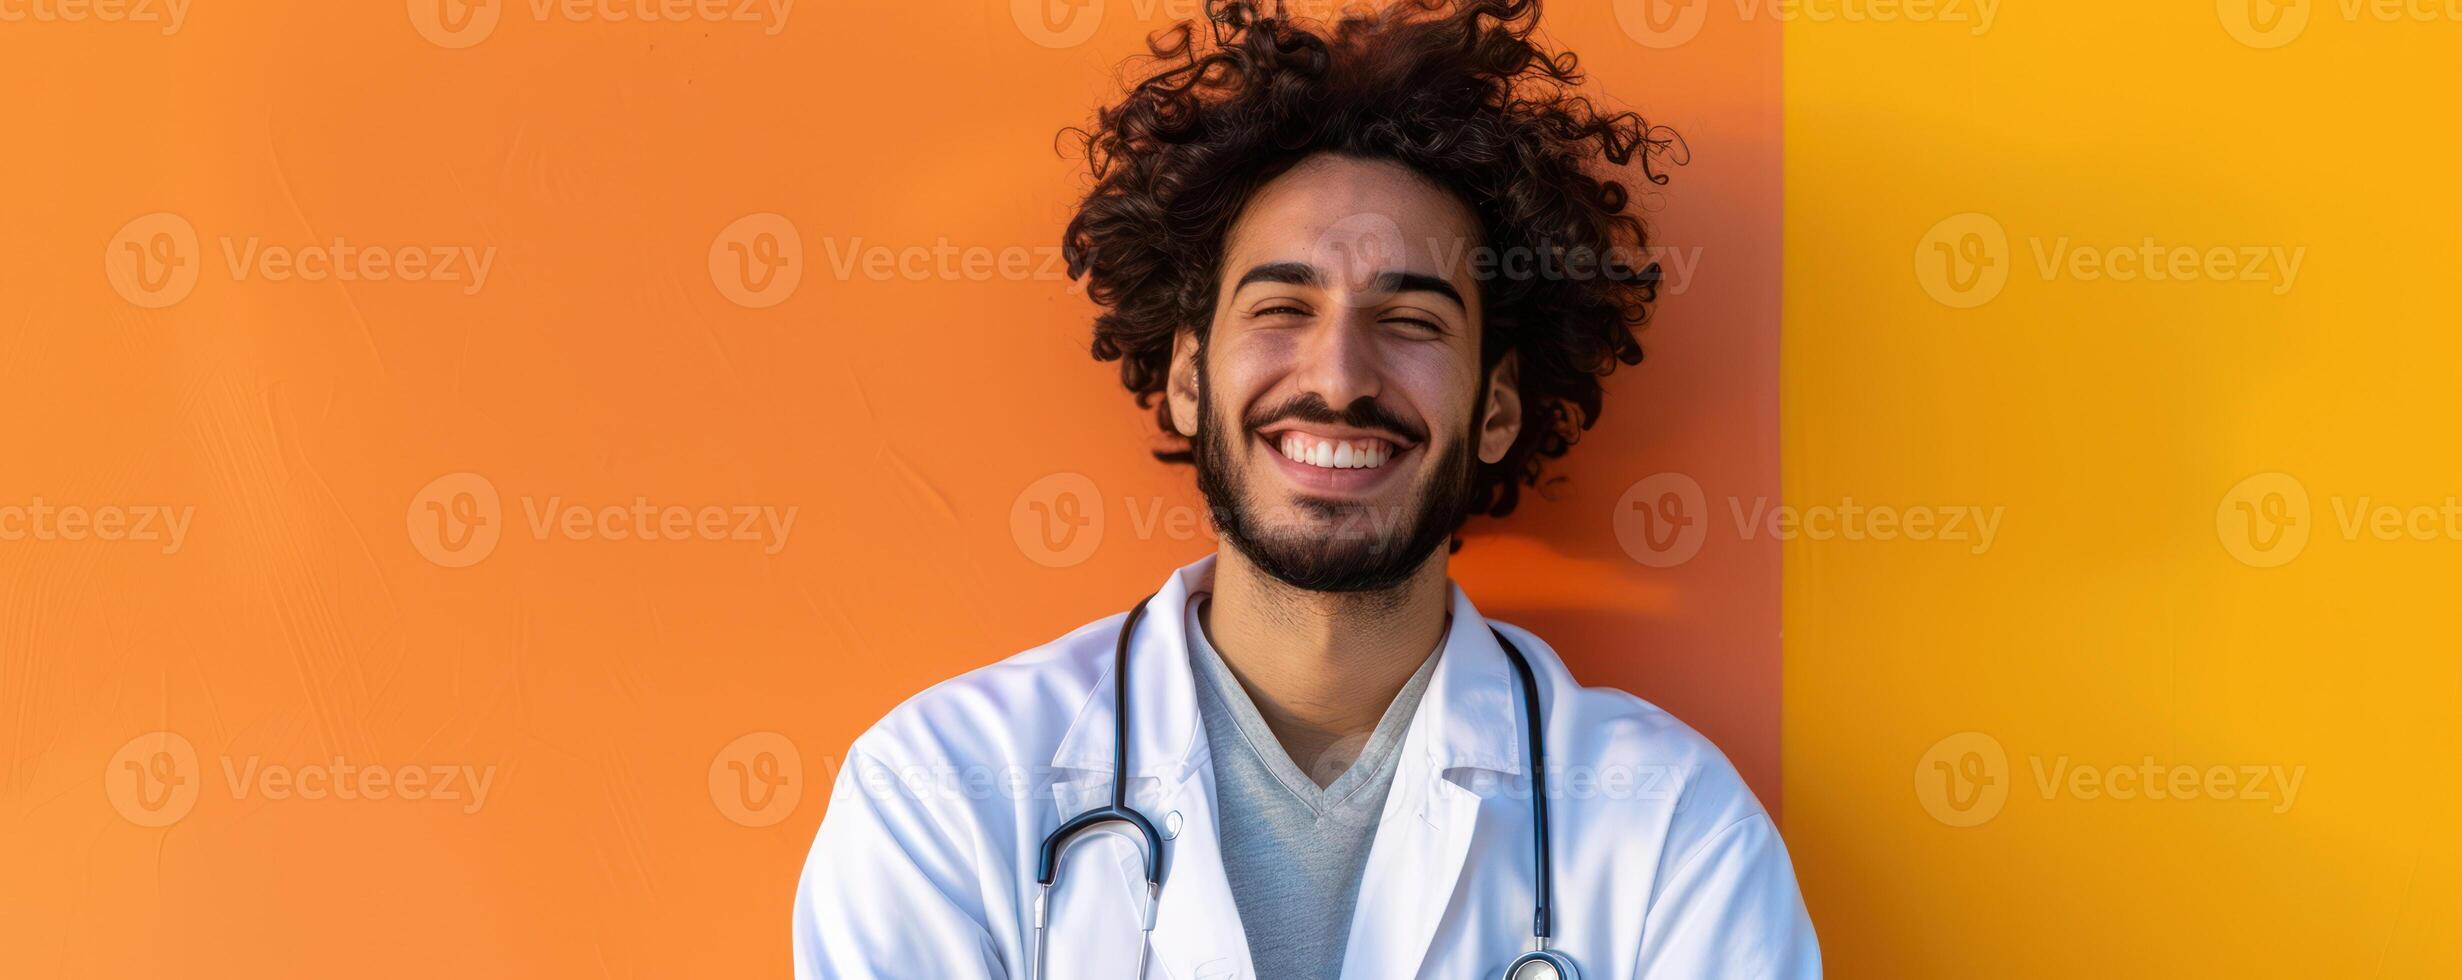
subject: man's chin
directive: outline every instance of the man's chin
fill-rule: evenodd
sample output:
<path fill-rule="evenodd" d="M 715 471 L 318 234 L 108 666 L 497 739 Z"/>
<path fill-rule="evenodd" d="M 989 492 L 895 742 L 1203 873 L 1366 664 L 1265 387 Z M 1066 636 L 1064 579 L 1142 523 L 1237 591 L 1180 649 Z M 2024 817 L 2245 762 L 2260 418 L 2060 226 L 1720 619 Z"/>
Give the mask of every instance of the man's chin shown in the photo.
<path fill-rule="evenodd" d="M 1424 562 L 1428 554 L 1408 555 L 1401 553 L 1410 546 L 1408 527 L 1376 526 L 1366 521 L 1308 521 L 1248 525 L 1249 531 L 1230 540 L 1250 562 L 1284 584 L 1307 591 L 1334 592 L 1380 591 L 1400 585 Z"/>
<path fill-rule="evenodd" d="M 1365 546 L 1371 549 L 1400 547 L 1415 512 L 1407 504 L 1337 498 L 1305 494 L 1293 494 L 1280 497 L 1280 502 L 1251 514 L 1261 535 L 1290 548 L 1303 548 L 1313 545 L 1321 550 L 1337 550 L 1351 546 Z"/>
<path fill-rule="evenodd" d="M 1396 562 L 1362 548 L 1314 552 L 1267 543 L 1252 543 L 1240 548 L 1242 555 L 1270 577 L 1289 587 L 1307 592 L 1348 593 L 1387 591 L 1407 581 L 1418 563 Z"/>

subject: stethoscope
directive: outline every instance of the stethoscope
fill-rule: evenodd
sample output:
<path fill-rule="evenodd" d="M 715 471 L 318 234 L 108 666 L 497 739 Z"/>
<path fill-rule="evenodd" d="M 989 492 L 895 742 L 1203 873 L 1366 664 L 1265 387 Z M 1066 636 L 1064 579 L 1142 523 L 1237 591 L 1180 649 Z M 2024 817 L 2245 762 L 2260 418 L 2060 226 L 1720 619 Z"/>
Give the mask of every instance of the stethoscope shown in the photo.
<path fill-rule="evenodd" d="M 1034 980 L 1043 978 L 1049 899 L 1064 851 L 1087 831 L 1110 833 L 1128 840 L 1140 850 L 1147 887 L 1139 956 L 1134 977 L 1143 980 L 1151 950 L 1151 933 L 1156 923 L 1165 854 L 1163 840 L 1151 821 L 1125 803 L 1129 734 L 1129 658 L 1132 636 L 1153 595 L 1129 610 L 1116 644 L 1115 663 L 1113 776 L 1109 803 L 1072 817 L 1044 839 L 1040 849 L 1029 977 Z M 1551 948 L 1553 930 L 1551 856 L 1539 695 L 1534 672 L 1516 645 L 1491 626 L 1491 630 L 1515 669 L 1519 681 L 1527 739 L 1526 760 L 1533 776 L 1533 850 L 1537 882 L 1532 947 L 1505 966 L 1504 980 L 1578 980 L 1580 973 L 1568 955 Z"/>

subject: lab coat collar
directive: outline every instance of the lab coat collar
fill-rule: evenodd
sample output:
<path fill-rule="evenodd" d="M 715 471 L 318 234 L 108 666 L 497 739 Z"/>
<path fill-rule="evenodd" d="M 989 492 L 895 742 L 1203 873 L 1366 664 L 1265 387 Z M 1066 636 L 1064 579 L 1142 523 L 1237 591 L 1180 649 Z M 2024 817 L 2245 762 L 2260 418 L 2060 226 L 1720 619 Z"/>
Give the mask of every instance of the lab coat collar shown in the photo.
<path fill-rule="evenodd" d="M 1412 727 L 1434 772 L 1473 767 L 1511 776 L 1523 773 L 1518 681 L 1487 623 L 1457 584 L 1449 583 L 1451 623 L 1443 652 Z M 1188 598 L 1211 587 L 1215 558 L 1211 555 L 1175 571 L 1152 597 L 1132 639 L 1131 667 L 1132 705 L 1130 776 L 1176 783 L 1208 760 L 1186 643 Z M 1104 650 L 1104 679 L 1091 690 L 1054 754 L 1053 767 L 1108 774 L 1111 770 L 1114 706 L 1111 650 Z M 1544 676 L 1544 650 L 1523 650 Z"/>
<path fill-rule="evenodd" d="M 1203 759 L 1202 718 L 1196 702 L 1193 676 L 1185 645 L 1186 612 L 1190 596 L 1210 582 L 1214 558 L 1210 556 L 1176 571 L 1145 604 L 1145 612 L 1131 640 L 1130 666 L 1131 708 L 1129 775 L 1133 778 L 1155 777 L 1175 784 Z M 1110 774 L 1113 766 L 1116 664 L 1112 645 L 1102 651 L 1103 672 L 1059 744 L 1051 763 L 1054 767 Z"/>
<path fill-rule="evenodd" d="M 1477 768 L 1507 775 L 1523 773 L 1522 724 L 1519 712 L 1519 682 L 1488 623 L 1457 584 L 1449 583 L 1451 622 L 1443 653 L 1413 728 L 1423 727 L 1433 736 L 1427 744 L 1428 760 L 1439 772 L 1456 768 Z M 1535 669 L 1546 654 L 1524 649 Z"/>

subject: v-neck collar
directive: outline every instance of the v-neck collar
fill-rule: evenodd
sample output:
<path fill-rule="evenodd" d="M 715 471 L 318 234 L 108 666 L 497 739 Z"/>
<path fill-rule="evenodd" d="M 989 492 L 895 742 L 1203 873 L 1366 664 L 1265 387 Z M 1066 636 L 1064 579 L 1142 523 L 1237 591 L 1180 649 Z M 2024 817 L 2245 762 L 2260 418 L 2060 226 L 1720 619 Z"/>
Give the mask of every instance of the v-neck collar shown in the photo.
<path fill-rule="evenodd" d="M 1320 818 L 1345 806 L 1363 790 L 1380 784 L 1396 757 L 1443 654 L 1443 641 L 1422 663 L 1386 707 L 1360 753 L 1335 780 L 1322 786 L 1296 763 L 1268 725 L 1243 684 L 1214 647 L 1204 628 L 1203 606 L 1210 598 L 1210 592 L 1193 592 L 1186 606 L 1187 647 L 1202 697 L 1219 698 L 1240 739 L 1262 763 L 1269 774 Z"/>

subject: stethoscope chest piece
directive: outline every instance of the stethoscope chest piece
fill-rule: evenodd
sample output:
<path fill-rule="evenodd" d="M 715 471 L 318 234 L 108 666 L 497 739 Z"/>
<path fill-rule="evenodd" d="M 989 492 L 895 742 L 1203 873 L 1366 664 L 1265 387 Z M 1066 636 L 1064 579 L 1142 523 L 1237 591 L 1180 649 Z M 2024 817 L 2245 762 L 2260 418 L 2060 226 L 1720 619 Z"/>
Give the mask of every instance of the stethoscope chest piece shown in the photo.
<path fill-rule="evenodd" d="M 1579 980 L 1579 971 L 1567 956 L 1553 949 L 1540 949 L 1523 953 L 1508 965 L 1504 973 L 1504 980 Z"/>

